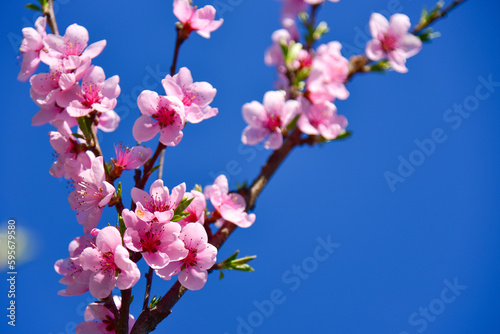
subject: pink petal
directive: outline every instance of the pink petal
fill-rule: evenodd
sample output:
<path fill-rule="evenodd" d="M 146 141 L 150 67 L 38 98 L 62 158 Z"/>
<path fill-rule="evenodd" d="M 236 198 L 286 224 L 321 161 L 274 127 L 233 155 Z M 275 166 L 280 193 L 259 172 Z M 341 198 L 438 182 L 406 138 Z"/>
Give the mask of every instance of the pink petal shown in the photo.
<path fill-rule="evenodd" d="M 273 114 L 277 116 L 280 116 L 285 103 L 285 95 L 283 91 L 270 91 L 265 93 L 263 100 L 263 105 L 266 110 L 268 114 Z"/>
<path fill-rule="evenodd" d="M 201 270 L 197 267 L 191 267 L 184 270 L 179 274 L 178 279 L 181 284 L 188 289 L 193 291 L 200 290 L 205 284 L 207 280 L 208 274 L 206 270 Z"/>
<path fill-rule="evenodd" d="M 92 59 L 96 57 L 102 52 L 106 45 L 106 40 L 102 40 L 97 42 L 96 42 L 88 46 L 82 54 L 82 57 L 88 57 Z"/>
<path fill-rule="evenodd" d="M 137 102 L 139 108 L 142 114 L 145 115 L 151 116 L 157 112 L 160 99 L 159 95 L 155 92 L 147 90 L 144 90 L 139 96 Z"/>
<path fill-rule="evenodd" d="M 389 23 L 387 19 L 382 15 L 378 13 L 373 13 L 370 18 L 369 23 L 370 30 L 372 37 L 376 39 L 380 39 L 380 37 L 388 31 L 389 27 Z"/>
<path fill-rule="evenodd" d="M 146 192 L 145 191 L 135 187 L 133 189 L 132 187 L 131 194 L 132 199 L 135 203 L 139 203 L 138 202 L 144 205 L 146 205 L 146 202 L 151 199 L 151 195 Z"/>
<path fill-rule="evenodd" d="M 276 150 L 282 146 L 283 142 L 283 136 L 280 129 L 277 129 L 277 131 L 272 131 L 268 139 L 264 144 L 264 148 L 269 149 Z"/>
<path fill-rule="evenodd" d="M 188 0 L 174 0 L 173 5 L 173 11 L 174 15 L 178 18 L 180 22 L 184 23 L 188 22 L 191 17 L 193 10 Z"/>
<path fill-rule="evenodd" d="M 390 24 L 389 31 L 391 35 L 398 38 L 403 36 L 407 33 L 411 26 L 410 20 L 408 16 L 403 14 L 396 13 L 390 17 Z"/>
<path fill-rule="evenodd" d="M 162 129 L 160 129 L 160 142 L 165 145 L 168 146 L 176 146 L 181 140 L 183 136 L 183 132 L 178 127 L 174 126 L 170 126 Z"/>
<path fill-rule="evenodd" d="M 148 116 L 142 114 L 136 121 L 133 127 L 133 135 L 135 140 L 139 142 L 144 142 L 150 140 L 156 136 L 160 130 L 159 124 L 152 119 Z"/>
<path fill-rule="evenodd" d="M 122 241 L 121 236 L 119 232 L 115 227 L 111 226 L 107 226 L 101 230 L 97 236 L 96 240 L 96 244 L 100 251 L 104 253 L 109 252 L 114 252 L 117 247 L 122 245 Z M 128 257 L 128 252 L 127 255 Z"/>
<path fill-rule="evenodd" d="M 255 145 L 263 141 L 268 134 L 269 134 L 269 130 L 265 128 L 260 127 L 256 128 L 249 125 L 244 130 L 242 134 L 241 140 L 243 144 L 250 145 Z"/>
<path fill-rule="evenodd" d="M 372 39 L 367 43 L 365 51 L 366 54 L 369 59 L 376 61 L 382 60 L 385 56 L 385 52 L 382 47 L 382 43 L 377 39 Z"/>
<path fill-rule="evenodd" d="M 174 77 L 175 80 L 177 84 L 181 87 L 188 87 L 192 85 L 193 81 L 192 76 L 190 70 L 186 67 L 182 67 Z"/>
<path fill-rule="evenodd" d="M 252 101 L 252 102 L 244 104 L 242 108 L 242 112 L 244 120 L 250 125 L 256 127 L 261 127 L 263 123 L 267 120 L 267 114 L 266 110 L 262 104 L 256 101 Z"/>
<path fill-rule="evenodd" d="M 166 266 L 164 268 L 155 270 L 156 274 L 160 277 L 165 280 L 169 280 L 180 271 L 182 265 L 182 261 L 172 261 Z"/>
<path fill-rule="evenodd" d="M 89 289 L 92 296 L 96 298 L 103 299 L 109 296 L 115 285 L 116 279 L 113 273 L 108 271 L 104 272 L 100 271 L 101 272 L 94 273 L 91 277 L 89 284 Z"/>

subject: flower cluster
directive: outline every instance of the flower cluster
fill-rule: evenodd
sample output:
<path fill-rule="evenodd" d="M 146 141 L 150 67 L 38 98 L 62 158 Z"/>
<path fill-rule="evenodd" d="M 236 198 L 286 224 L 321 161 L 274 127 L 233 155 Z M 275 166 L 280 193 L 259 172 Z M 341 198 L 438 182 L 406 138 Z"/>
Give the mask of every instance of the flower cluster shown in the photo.
<path fill-rule="evenodd" d="M 263 103 L 255 101 L 245 104 L 242 108 L 243 117 L 248 125 L 243 131 L 241 139 L 244 144 L 254 145 L 263 141 L 266 149 L 278 150 L 290 132 L 296 128 L 309 137 L 309 143 L 333 140 L 345 133 L 348 123 L 345 117 L 337 114 L 336 100 L 346 100 L 350 95 L 345 86 L 350 74 L 350 62 L 341 54 L 342 46 L 337 40 L 320 45 L 314 50 L 313 43 L 327 31 L 326 23 L 322 22 L 315 26 L 313 21 L 308 21 L 307 14 L 300 19 L 307 31 L 304 45 L 300 42 L 297 24 L 297 17 L 299 13 L 307 10 L 307 5 L 314 9 L 326 0 L 283 0 L 282 23 L 283 27 L 272 34 L 273 43 L 266 51 L 264 60 L 267 65 L 276 66 L 278 75 L 277 88 L 282 90 L 265 92 Z M 401 14 L 394 14 L 389 21 L 377 12 L 370 17 L 370 30 L 373 38 L 366 46 L 366 61 L 387 61 L 387 66 L 402 74 L 408 70 L 405 65 L 406 59 L 418 53 L 422 46 L 421 40 L 416 36 L 408 32 L 411 25 L 408 16 Z M 329 0 L 334 3 L 339 0 Z"/>
<path fill-rule="evenodd" d="M 218 114 L 218 109 L 210 106 L 217 92 L 209 82 L 194 82 L 190 70 L 184 66 L 174 75 L 168 75 L 161 81 L 166 95 L 146 90 L 139 95 L 137 103 L 141 113 L 132 129 L 133 137 L 140 142 L 150 141 L 160 132 L 159 144 L 155 155 L 151 148 L 140 146 L 128 147 L 120 143 L 115 146 L 115 156 L 106 162 L 98 142 L 97 131 L 111 132 L 117 128 L 120 118 L 114 111 L 120 91 L 118 75 L 106 79 L 103 68 L 91 63 L 103 50 L 106 44 L 104 40 L 89 45 L 88 30 L 76 24 L 70 25 L 63 36 L 46 33 L 47 17 L 40 17 L 33 28 L 23 28 L 24 38 L 20 48 L 22 63 L 18 79 L 31 82 L 31 98 L 41 109 L 32 119 L 32 125 L 51 124 L 56 129 L 49 132 L 50 143 L 56 153 L 56 160 L 48 170 L 53 177 L 65 177 L 73 188 L 68 197 L 69 207 L 76 211 L 76 219 L 83 227 L 84 235 L 76 238 L 69 244 L 69 257 L 57 261 L 54 266 L 57 273 L 63 276 L 60 281 L 66 287 L 58 293 L 63 296 L 73 296 L 88 292 L 100 301 L 89 304 L 85 312 L 85 321 L 75 328 L 75 333 L 115 333 L 117 311 L 121 308 L 121 299 L 113 295 L 113 289 L 127 290 L 135 286 L 141 276 L 137 261 L 142 258 L 157 275 L 167 281 L 176 276 L 182 285 L 191 290 L 199 290 L 206 284 L 209 269 L 214 266 L 218 249 L 209 242 L 212 235 L 210 224 L 226 221 L 248 228 L 254 221 L 256 215 L 246 213 L 246 203 L 240 194 L 228 194 L 227 180 L 219 178 L 203 193 L 200 186 L 187 193 L 184 182 L 170 190 L 159 180 L 152 182 L 148 193 L 143 190 L 161 148 L 178 145 L 183 136 L 182 130 L 187 123 L 199 123 Z M 211 5 L 197 10 L 188 0 L 173 0 L 174 13 L 180 21 L 177 25 L 182 41 L 194 31 L 206 38 L 222 24 L 223 20 L 215 20 L 215 10 Z M 133 202 L 130 209 L 123 206 L 121 182 L 115 188 L 115 181 L 127 170 L 135 170 L 136 186 L 130 192 Z M 118 212 L 118 225 L 98 228 L 105 206 L 115 206 Z M 41 62 L 48 66 L 48 72 L 35 74 Z M 207 211 L 207 197 L 215 207 L 212 215 Z M 134 325 L 134 317 L 129 317 L 129 330 Z"/>

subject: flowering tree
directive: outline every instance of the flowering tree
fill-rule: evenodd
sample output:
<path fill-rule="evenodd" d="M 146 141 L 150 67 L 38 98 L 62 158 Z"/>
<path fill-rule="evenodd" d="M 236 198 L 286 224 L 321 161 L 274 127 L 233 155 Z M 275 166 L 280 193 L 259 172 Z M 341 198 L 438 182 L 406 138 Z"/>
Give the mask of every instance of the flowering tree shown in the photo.
<path fill-rule="evenodd" d="M 407 59 L 418 54 L 424 43 L 436 36 L 430 26 L 464 1 L 454 1 L 446 6 L 441 2 L 429 11 L 425 11 L 413 27 L 405 14 L 395 14 L 387 18 L 375 12 L 369 19 L 371 38 L 364 53 L 347 59 L 342 54 L 342 45 L 336 41 L 321 42 L 328 29 L 327 22 L 316 22 L 317 12 L 324 6 L 335 5 L 321 0 L 284 0 L 281 21 L 283 27 L 272 34 L 272 44 L 265 53 L 265 63 L 276 68 L 277 76 L 276 89 L 242 106 L 242 115 L 247 125 L 242 131 L 241 140 L 246 145 L 262 145 L 272 152 L 256 178 L 250 183 L 231 191 L 225 174 L 218 176 L 212 184 L 188 189 L 184 182 L 170 189 L 163 182 L 164 155 L 167 147 L 182 146 L 183 130 L 216 116 L 220 111 L 211 105 L 218 91 L 209 82 L 195 81 L 188 67 L 176 68 L 181 47 L 195 32 L 206 39 L 224 24 L 222 19 L 216 19 L 216 9 L 209 5 L 199 9 L 188 0 L 173 0 L 173 12 L 177 19 L 174 55 L 170 72 L 162 81 L 163 91 L 143 90 L 136 101 L 140 111 L 132 129 L 137 146 L 116 145 L 113 156 L 100 148 L 98 131 L 113 132 L 119 127 L 120 118 L 115 111 L 120 90 L 118 75 L 106 77 L 104 70 L 93 63 L 106 46 L 106 41 L 92 42 L 86 29 L 75 23 L 66 28 L 64 35 L 59 33 L 51 0 L 40 0 L 40 6 L 28 5 L 42 13 L 33 28 L 25 28 L 20 49 L 23 58 L 18 79 L 31 83 L 31 97 L 40 109 L 33 117 L 33 125 L 49 124 L 55 129 L 49 133 L 49 140 L 58 157 L 48 172 L 53 176 L 70 180 L 75 188 L 68 196 L 69 205 L 84 230 L 69 243 L 69 256 L 56 262 L 55 269 L 62 277 L 60 282 L 65 286 L 60 295 L 71 296 L 89 293 L 97 300 L 87 307 L 84 321 L 74 329 L 78 333 L 149 333 L 170 314 L 172 308 L 187 290 L 199 290 L 204 287 L 210 272 L 228 270 L 253 271 L 248 262 L 255 257 L 238 258 L 237 253 L 225 260 L 217 259 L 217 252 L 237 227 L 248 228 L 256 221 L 254 210 L 257 199 L 270 179 L 293 149 L 305 145 L 313 146 L 343 139 L 350 135 L 347 118 L 338 112 L 335 101 L 349 98 L 348 84 L 356 74 L 374 72 L 407 72 Z M 148 266 L 142 312 L 134 317 L 130 312 L 133 288 L 142 277 L 137 263 L 143 260 Z M 151 298 L 150 293 L 154 276 L 173 283 L 161 298 Z M 134 169 L 134 188 L 125 190 L 121 183 L 122 173 Z M 103 211 L 114 207 L 117 214 L 116 225 L 101 221 Z M 133 201 L 127 206 L 121 196 L 127 191 Z M 41 63 L 47 65 L 44 72 L 35 74 Z M 154 171 L 158 171 L 158 180 L 152 180 Z"/>

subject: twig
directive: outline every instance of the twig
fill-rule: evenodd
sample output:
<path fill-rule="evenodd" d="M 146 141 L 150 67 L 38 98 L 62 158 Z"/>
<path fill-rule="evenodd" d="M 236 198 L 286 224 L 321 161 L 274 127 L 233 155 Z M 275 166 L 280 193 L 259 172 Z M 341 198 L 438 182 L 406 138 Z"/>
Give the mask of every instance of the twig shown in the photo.
<path fill-rule="evenodd" d="M 145 294 L 143 306 L 143 311 L 144 311 L 148 308 L 150 295 L 151 288 L 153 276 L 153 270 L 150 266 L 148 273 L 145 274 L 145 276 L 147 280 L 147 282 Z"/>
<path fill-rule="evenodd" d="M 48 6 L 43 6 L 42 11 L 43 15 L 47 17 L 47 21 L 54 35 L 59 35 L 59 31 L 58 29 L 54 11 L 53 0 L 48 0 Z"/>
<path fill-rule="evenodd" d="M 121 307 L 119 311 L 119 319 L 117 323 L 116 324 L 116 333 L 119 334 L 128 334 L 129 332 L 128 326 L 130 309 L 131 295 L 131 293 L 132 289 L 129 289 L 125 290 L 121 290 L 122 301 L 121 302 Z"/>

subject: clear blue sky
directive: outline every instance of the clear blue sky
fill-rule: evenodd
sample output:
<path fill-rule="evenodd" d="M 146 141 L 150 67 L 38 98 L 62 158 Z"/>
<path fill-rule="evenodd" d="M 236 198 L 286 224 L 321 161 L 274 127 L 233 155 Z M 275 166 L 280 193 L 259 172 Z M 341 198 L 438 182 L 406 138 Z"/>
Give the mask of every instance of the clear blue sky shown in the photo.
<path fill-rule="evenodd" d="M 348 118 L 353 136 L 347 140 L 313 148 L 306 147 L 295 150 L 264 191 L 256 206 L 257 221 L 250 229 L 238 230 L 218 254 L 221 261 L 237 249 L 246 255 L 257 254 L 254 273 L 229 272 L 221 282 L 214 274 L 202 291 L 187 293 L 160 328 L 164 331 L 190 333 L 329 333 L 352 334 L 475 333 L 496 334 L 500 332 L 499 313 L 500 196 L 499 157 L 500 85 L 484 85 L 484 81 L 500 82 L 500 41 L 498 37 L 500 5 L 493 1 L 469 1 L 434 26 L 443 35 L 408 61 L 409 74 L 359 75 L 348 86 L 350 99 L 336 103 L 340 113 Z M 15 218 L 18 230 L 27 230 L 29 257 L 17 267 L 17 327 L 6 326 L 7 289 L 5 268 L 0 273 L 0 332 L 68 334 L 82 320 L 85 305 L 93 300 L 90 294 L 68 298 L 58 296 L 60 276 L 52 270 L 55 260 L 66 257 L 68 243 L 83 232 L 67 202 L 68 184 L 47 174 L 53 158 L 47 135 L 51 126 L 31 127 L 30 122 L 38 107 L 29 99 L 29 84 L 17 82 L 17 50 L 22 27 L 33 24 L 33 12 L 23 8 L 18 0 L 2 4 L 0 35 L 1 93 L 3 101 L 0 174 L 2 178 L 0 232 L 5 233 L 8 218 Z M 171 187 L 185 181 L 189 187 L 209 184 L 220 171 L 230 172 L 230 187 L 255 177 L 269 153 L 260 146 L 248 148 L 239 143 L 244 124 L 240 107 L 247 102 L 261 99 L 265 92 L 273 88 L 274 69 L 264 66 L 263 57 L 273 31 L 279 27 L 280 2 L 268 0 L 196 1 L 200 5 L 216 3 L 226 5 L 223 25 L 208 41 L 194 34 L 181 48 L 179 64 L 190 68 L 196 81 L 208 81 L 219 91 L 212 105 L 219 108 L 219 116 L 197 125 L 189 125 L 179 146 L 166 152 L 165 184 Z M 74 22 L 87 27 L 91 41 L 108 40 L 106 49 L 93 63 L 103 67 L 107 76 L 118 74 L 122 91 L 117 110 L 123 119 L 117 132 L 102 135 L 101 142 L 107 160 L 114 154 L 113 143 L 120 140 L 133 145 L 132 126 L 139 113 L 134 100 L 145 87 L 163 93 L 159 81 L 170 67 L 175 35 L 171 1 L 82 1 L 60 0 L 56 17 L 61 31 Z M 402 11 L 416 23 L 423 5 L 432 6 L 434 1 L 387 0 L 357 1 L 341 0 L 338 4 L 328 3 L 318 17 L 327 20 L 331 28 L 324 41 L 339 40 L 353 52 L 362 51 L 368 19 L 372 11 Z M 387 171 L 396 174 L 403 158 L 417 163 L 391 191 L 384 175 Z M 168 289 L 169 283 L 154 277 L 153 294 L 160 295 Z M 137 316 L 144 285 L 137 285 L 132 310 Z M 416 142 L 429 142 L 433 137 L 435 148 L 422 156 Z M 321 251 L 318 238 L 335 244 L 332 255 Z M 99 226 L 116 221 L 114 209 L 107 209 Z M 455 105 L 464 105 L 464 117 L 453 111 Z M 272 297 L 273 309 L 259 310 Z M 132 174 L 128 172 L 124 186 L 130 189 Z"/>

